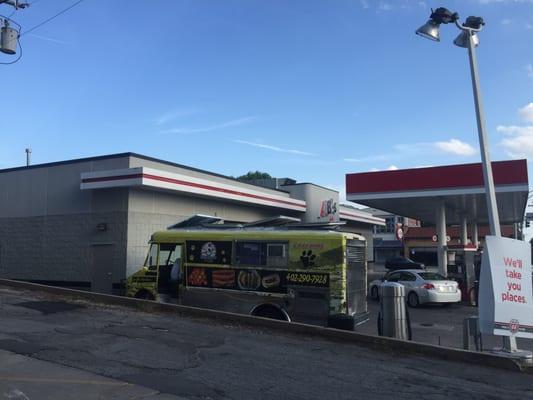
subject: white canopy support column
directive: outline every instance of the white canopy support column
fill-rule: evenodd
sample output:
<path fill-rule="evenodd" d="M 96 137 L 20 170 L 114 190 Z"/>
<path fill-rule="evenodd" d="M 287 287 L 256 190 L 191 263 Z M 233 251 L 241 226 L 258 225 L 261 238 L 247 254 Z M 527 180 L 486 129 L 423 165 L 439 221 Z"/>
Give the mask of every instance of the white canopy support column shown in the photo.
<path fill-rule="evenodd" d="M 465 215 L 464 214 L 461 218 L 461 225 L 460 236 L 461 244 L 465 247 L 468 243 L 467 223 L 467 220 Z"/>
<path fill-rule="evenodd" d="M 438 239 L 437 243 L 438 247 L 437 249 L 439 273 L 443 275 L 443 276 L 447 276 L 447 259 L 446 220 L 445 203 L 441 202 L 437 210 L 436 221 L 436 227 Z"/>
<path fill-rule="evenodd" d="M 477 248 L 479 245 L 478 231 L 478 227 L 477 223 L 472 223 L 472 236 L 471 238 L 472 244 L 476 246 Z"/>

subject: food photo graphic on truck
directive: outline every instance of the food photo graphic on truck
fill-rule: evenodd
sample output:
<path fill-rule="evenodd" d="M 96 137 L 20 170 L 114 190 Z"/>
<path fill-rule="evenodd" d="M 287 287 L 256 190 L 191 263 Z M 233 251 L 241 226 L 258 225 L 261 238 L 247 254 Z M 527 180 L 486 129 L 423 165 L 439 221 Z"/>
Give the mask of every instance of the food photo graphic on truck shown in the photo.
<path fill-rule="evenodd" d="M 327 229 L 305 228 L 296 229 L 290 226 L 274 227 L 238 227 L 218 224 L 211 227 L 185 228 L 178 227 L 152 234 L 150 246 L 144 265 L 126 280 L 126 290 L 128 296 L 278 319 L 352 330 L 357 325 L 368 320 L 366 297 L 366 243 L 364 237 L 356 234 Z"/>

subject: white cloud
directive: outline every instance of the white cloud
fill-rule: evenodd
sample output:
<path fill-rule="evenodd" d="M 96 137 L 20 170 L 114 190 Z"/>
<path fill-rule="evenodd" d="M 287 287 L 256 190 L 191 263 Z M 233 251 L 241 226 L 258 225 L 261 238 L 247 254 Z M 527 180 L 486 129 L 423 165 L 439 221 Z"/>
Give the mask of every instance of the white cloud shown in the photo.
<path fill-rule="evenodd" d="M 424 154 L 429 155 L 437 153 L 442 153 L 451 154 L 459 156 L 470 156 L 475 154 L 476 150 L 470 145 L 457 139 L 453 139 L 453 138 L 447 141 L 429 142 L 419 142 L 407 144 L 397 144 L 393 146 L 397 154 L 407 156 L 415 154 Z"/>
<path fill-rule="evenodd" d="M 28 36 L 31 36 L 35 38 L 50 42 L 59 44 L 68 45 L 71 43 L 65 41 L 40 35 L 32 34 L 34 33 L 29 33 Z"/>
<path fill-rule="evenodd" d="M 492 4 L 499 3 L 503 4 L 522 3 L 533 3 L 533 0 L 479 0 L 477 1 L 481 4 Z"/>
<path fill-rule="evenodd" d="M 390 165 L 387 169 L 388 170 L 398 170 L 398 167 L 394 165 Z"/>
<path fill-rule="evenodd" d="M 154 120 L 157 125 L 162 125 L 167 123 L 175 119 L 186 116 L 194 114 L 198 111 L 197 110 L 192 108 L 179 108 L 165 113 L 159 116 Z"/>
<path fill-rule="evenodd" d="M 372 161 L 380 161 L 385 160 L 389 157 L 388 156 L 384 154 L 380 154 L 382 155 L 377 155 L 369 156 L 358 158 L 344 158 L 343 160 L 347 162 L 358 163 L 362 163 Z"/>
<path fill-rule="evenodd" d="M 379 7 L 380 10 L 385 11 L 391 11 L 393 7 L 392 6 L 392 5 L 386 2 L 380 2 Z"/>
<path fill-rule="evenodd" d="M 292 149 L 286 149 L 275 146 L 264 144 L 242 140 L 233 140 L 233 142 L 241 144 L 245 144 L 251 146 L 269 150 L 279 152 L 294 154 L 308 156 L 316 156 L 316 154 L 308 152 Z"/>
<path fill-rule="evenodd" d="M 469 144 L 456 139 L 451 139 L 447 141 L 431 142 L 418 142 L 407 144 L 396 144 L 392 146 L 393 151 L 389 153 L 375 154 L 367 156 L 344 158 L 343 161 L 351 163 L 364 163 L 388 161 L 396 161 L 408 159 L 415 157 L 419 158 L 422 154 L 430 157 L 440 153 L 450 154 L 463 157 L 475 155 L 477 151 L 474 147 Z"/>
<path fill-rule="evenodd" d="M 500 143 L 504 148 L 509 156 L 515 158 L 526 158 L 533 157 L 533 126 L 498 126 L 497 131 L 502 133 L 507 136 Z"/>
<path fill-rule="evenodd" d="M 335 184 L 323 184 L 321 185 L 332 190 L 339 192 L 339 203 L 340 203 L 346 202 L 346 188 L 345 183 L 339 183 Z"/>
<path fill-rule="evenodd" d="M 450 139 L 449 141 L 441 142 L 435 142 L 434 145 L 437 149 L 446 153 L 463 156 L 470 156 L 476 154 L 476 149 L 469 144 L 461 141 L 457 139 Z"/>
<path fill-rule="evenodd" d="M 526 72 L 527 70 L 528 77 L 533 78 L 533 66 L 532 64 L 528 64 L 525 66 Z"/>
<path fill-rule="evenodd" d="M 518 110 L 519 114 L 524 121 L 529 122 L 533 122 L 533 102 Z"/>
<path fill-rule="evenodd" d="M 228 121 L 218 124 L 205 127 L 195 128 L 177 128 L 165 130 L 161 131 L 161 133 L 170 133 L 185 134 L 200 133 L 209 132 L 230 127 L 238 126 L 246 124 L 251 122 L 257 119 L 254 115 L 249 117 L 245 117 Z"/>
<path fill-rule="evenodd" d="M 404 10 L 416 8 L 428 9 L 428 2 L 423 0 L 415 1 L 417 0 L 359 0 L 360 7 L 363 9 L 374 9 L 383 12 L 387 12 L 399 9 L 404 9 Z"/>

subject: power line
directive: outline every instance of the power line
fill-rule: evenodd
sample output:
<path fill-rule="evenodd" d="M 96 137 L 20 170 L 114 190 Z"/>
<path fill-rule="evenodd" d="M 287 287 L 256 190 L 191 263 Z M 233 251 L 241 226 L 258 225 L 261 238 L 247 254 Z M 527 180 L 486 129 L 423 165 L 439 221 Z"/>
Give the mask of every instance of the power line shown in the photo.
<path fill-rule="evenodd" d="M 49 22 L 66 12 L 73 8 L 85 0 L 79 0 L 74 3 L 68 7 L 59 12 L 53 16 L 40 23 L 33 27 L 28 30 L 24 31 L 20 36 L 22 36 L 35 30 Z"/>

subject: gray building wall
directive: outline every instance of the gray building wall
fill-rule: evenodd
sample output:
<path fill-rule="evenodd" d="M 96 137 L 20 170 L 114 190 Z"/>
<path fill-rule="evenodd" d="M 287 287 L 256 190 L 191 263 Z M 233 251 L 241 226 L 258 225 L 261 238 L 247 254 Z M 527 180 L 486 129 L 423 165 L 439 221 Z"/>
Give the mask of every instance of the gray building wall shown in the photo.
<path fill-rule="evenodd" d="M 127 153 L 123 154 L 11 169 L 0 171 L 0 277 L 60 283 L 89 287 L 103 277 L 111 283 L 117 284 L 137 270 L 144 260 L 151 234 L 194 214 L 204 214 L 218 216 L 228 221 L 247 222 L 280 215 L 303 217 L 305 222 L 317 222 L 329 219 L 319 218 L 322 202 L 332 199 L 337 205 L 337 222 L 338 218 L 338 192 L 310 184 L 285 185 L 282 190 L 254 186 L 225 177 Z M 307 201 L 308 213 L 300 212 L 170 191 L 133 187 L 85 190 L 80 189 L 81 174 L 85 172 L 114 170 L 135 167 L 145 167 L 187 175 L 279 196 L 301 199 Z M 368 224 L 349 224 L 346 229 L 367 236 L 371 228 Z"/>
<path fill-rule="evenodd" d="M 302 221 L 307 223 L 326 222 L 339 222 L 339 194 L 337 191 L 329 189 L 316 185 L 308 183 L 299 183 L 301 184 L 288 185 L 284 185 L 283 189 L 288 191 L 293 198 L 305 200 L 307 209 Z M 321 208 L 324 202 L 333 201 L 336 211 L 329 215 L 321 217 Z"/>
<path fill-rule="evenodd" d="M 75 284 L 93 282 L 95 273 L 93 262 L 95 255 L 101 245 L 112 246 L 112 256 L 107 268 L 115 284 L 134 272 L 144 260 L 147 250 L 147 243 L 151 234 L 193 214 L 217 215 L 227 220 L 246 222 L 281 214 L 294 215 L 299 213 L 281 211 L 271 207 L 266 207 L 163 191 L 126 188 L 80 190 L 80 177 L 83 172 L 114 170 L 142 166 L 196 177 L 249 189 L 250 185 L 221 176 L 131 155 L 123 155 L 19 168 L 0 171 L 0 185 L 3 189 L 0 193 L 0 276 L 18 279 L 45 281 L 66 281 Z M 289 193 L 253 185 L 253 190 L 290 198 Z"/>
<path fill-rule="evenodd" d="M 109 266 L 115 283 L 125 276 L 121 262 L 125 257 L 126 245 L 127 191 L 122 190 L 95 192 L 80 190 L 80 172 L 124 168 L 128 163 L 127 157 L 84 162 L 31 167 L 0 171 L 0 186 L 2 190 L 0 196 L 0 276 L 9 278 L 44 281 L 90 282 L 92 278 L 92 263 L 93 247 L 95 243 L 110 243 L 114 248 L 113 259 Z M 109 229 L 104 232 L 96 230 L 97 223 L 107 222 Z"/>
<path fill-rule="evenodd" d="M 139 266 L 143 263 L 148 249 L 147 243 L 152 233 L 164 229 L 173 224 L 194 214 L 201 214 L 217 216 L 230 221 L 248 222 L 265 218 L 280 214 L 280 212 L 273 208 L 227 201 L 214 201 L 210 199 L 157 191 L 137 189 L 129 189 L 129 204 L 127 238 L 127 276 L 138 270 Z"/>

